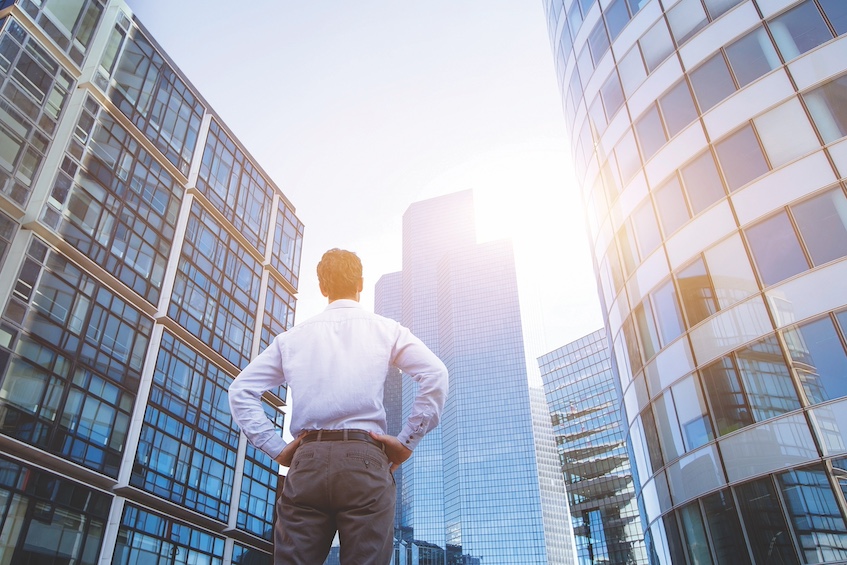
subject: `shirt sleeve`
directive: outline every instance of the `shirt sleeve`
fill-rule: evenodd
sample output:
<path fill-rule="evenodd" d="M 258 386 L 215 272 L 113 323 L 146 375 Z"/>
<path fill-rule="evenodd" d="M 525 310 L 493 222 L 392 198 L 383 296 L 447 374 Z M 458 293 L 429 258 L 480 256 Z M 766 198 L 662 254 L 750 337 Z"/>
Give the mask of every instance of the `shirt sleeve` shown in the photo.
<path fill-rule="evenodd" d="M 398 436 L 401 443 L 412 451 L 425 435 L 438 425 L 449 389 L 448 372 L 444 364 L 421 340 L 413 335 L 407 328 L 401 326 L 395 349 L 394 365 L 407 374 L 420 385 L 408 420 Z"/>
<path fill-rule="evenodd" d="M 263 393 L 286 383 L 282 368 L 279 338 L 278 336 L 264 351 L 248 364 L 229 386 L 229 402 L 233 419 L 245 434 L 250 444 L 275 459 L 287 444 L 282 438 L 262 408 L 261 399 Z"/>

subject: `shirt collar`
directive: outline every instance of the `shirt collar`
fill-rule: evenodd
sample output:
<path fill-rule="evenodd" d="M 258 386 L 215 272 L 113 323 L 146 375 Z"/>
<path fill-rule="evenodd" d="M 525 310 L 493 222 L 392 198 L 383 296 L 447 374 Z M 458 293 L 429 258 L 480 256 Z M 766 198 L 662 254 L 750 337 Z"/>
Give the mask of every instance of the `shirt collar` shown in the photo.
<path fill-rule="evenodd" d="M 360 308 L 362 307 L 360 303 L 354 300 L 350 299 L 339 299 L 332 302 L 327 305 L 326 310 L 341 308 Z"/>

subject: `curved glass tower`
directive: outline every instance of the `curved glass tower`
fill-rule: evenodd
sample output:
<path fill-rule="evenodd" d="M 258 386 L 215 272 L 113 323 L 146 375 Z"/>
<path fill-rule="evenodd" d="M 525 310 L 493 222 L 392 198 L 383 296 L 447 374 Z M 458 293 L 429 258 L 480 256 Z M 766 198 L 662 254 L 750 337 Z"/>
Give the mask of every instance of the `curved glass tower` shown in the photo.
<path fill-rule="evenodd" d="M 544 0 L 575 165 L 583 195 L 612 356 L 620 377 L 622 412 L 634 452 L 637 497 L 643 511 L 650 559 L 656 563 L 831 563 L 847 561 L 847 283 L 847 36 L 847 1 L 828 0 Z"/>

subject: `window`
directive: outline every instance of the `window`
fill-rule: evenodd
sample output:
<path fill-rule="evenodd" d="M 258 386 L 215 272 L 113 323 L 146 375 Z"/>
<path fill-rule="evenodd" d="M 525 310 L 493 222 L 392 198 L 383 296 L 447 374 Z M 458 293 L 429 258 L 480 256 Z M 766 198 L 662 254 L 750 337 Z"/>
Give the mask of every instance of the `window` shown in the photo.
<path fill-rule="evenodd" d="M 806 562 L 812 563 L 841 561 L 847 559 L 847 528 L 828 477 L 828 473 L 823 466 L 817 465 L 801 469 L 796 469 L 777 475 L 778 482 L 802 553 Z"/>
<path fill-rule="evenodd" d="M 631 96 L 644 80 L 647 74 L 642 56 L 640 51 L 637 47 L 633 47 L 621 60 L 617 65 L 617 69 L 620 75 L 620 79 L 626 96 Z"/>
<path fill-rule="evenodd" d="M 720 51 L 690 73 L 690 79 L 700 109 L 703 114 L 735 91 L 736 87 L 732 80 L 722 52 Z"/>
<path fill-rule="evenodd" d="M 624 185 L 629 182 L 642 165 L 632 130 L 630 128 L 621 138 L 613 151 L 617 161 L 622 181 Z"/>
<path fill-rule="evenodd" d="M 661 244 L 661 235 L 659 231 L 658 224 L 652 206 L 651 202 L 648 197 L 632 214 L 632 222 L 636 235 L 638 246 L 640 256 L 644 259 Z"/>
<path fill-rule="evenodd" d="M 683 328 L 682 319 L 672 279 L 668 281 L 657 288 L 651 295 L 651 300 L 658 324 L 658 327 L 663 345 L 666 345 L 675 339 L 683 333 Z"/>
<path fill-rule="evenodd" d="M 806 101 L 809 111 L 818 130 L 825 143 L 830 143 L 847 135 L 847 106 L 843 102 L 847 97 L 847 74 L 842 76 L 806 93 L 803 96 Z"/>
<path fill-rule="evenodd" d="M 829 400 L 847 396 L 847 381 L 844 377 L 847 373 L 847 356 L 838 333 L 829 317 L 825 317 L 808 323 L 786 329 L 783 334 L 796 372 L 810 403 L 815 404 Z"/>
<path fill-rule="evenodd" d="M 718 311 L 718 307 L 713 287 L 702 258 L 698 259 L 678 272 L 676 276 L 680 291 L 680 295 L 690 328 Z"/>
<path fill-rule="evenodd" d="M 659 103 L 665 123 L 667 127 L 668 133 L 671 138 L 681 131 L 689 124 L 696 119 L 698 115 L 692 99 L 691 94 L 686 81 L 682 80 L 670 89 L 659 99 Z"/>
<path fill-rule="evenodd" d="M 680 518 L 683 526 L 683 530 L 687 543 L 685 544 L 689 557 L 691 563 L 706 565 L 712 565 L 711 555 L 709 551 L 709 544 L 700 511 L 699 503 L 695 501 L 683 507 L 679 510 Z"/>
<path fill-rule="evenodd" d="M 768 171 L 769 167 L 765 159 L 760 145 L 751 125 L 747 124 L 742 128 L 726 137 L 715 145 L 716 152 L 729 189 L 732 192 Z"/>
<path fill-rule="evenodd" d="M 682 438 L 686 451 L 691 451 L 705 444 L 715 438 L 705 401 L 696 375 L 690 375 L 671 387 L 675 402 L 678 421 L 682 432 Z"/>
<path fill-rule="evenodd" d="M 800 404 L 787 366 L 780 347 L 775 337 L 771 336 L 735 352 L 746 395 L 756 421 L 762 421 L 799 408 Z"/>
<path fill-rule="evenodd" d="M 705 0 L 706 7 L 708 11 L 709 15 L 712 20 L 716 19 L 728 11 L 733 7 L 744 0 Z"/>
<path fill-rule="evenodd" d="M 682 167 L 680 171 L 693 214 L 696 215 L 726 196 L 724 189 L 711 152 L 707 150 L 688 164 Z"/>
<path fill-rule="evenodd" d="M 847 255 L 847 199 L 840 187 L 791 206 L 791 211 L 812 261 L 813 265 L 820 265 Z"/>
<path fill-rule="evenodd" d="M 660 347 L 655 324 L 649 309 L 645 308 L 644 303 L 637 305 L 634 311 L 635 322 L 637 326 L 643 353 L 645 360 L 649 360 L 658 352 Z"/>
<path fill-rule="evenodd" d="M 610 122 L 612 118 L 624 103 L 624 98 L 619 79 L 617 73 L 613 70 L 610 76 L 601 87 L 600 92 L 606 113 L 607 118 Z"/>
<path fill-rule="evenodd" d="M 767 33 L 764 28 L 760 27 L 728 45 L 725 49 L 731 68 L 740 87 L 743 87 L 779 66 L 781 63 Z"/>
<path fill-rule="evenodd" d="M 580 10 L 578 2 L 574 1 L 571 6 L 570 10 L 568 11 L 567 18 L 571 33 L 571 36 L 576 36 L 579 30 L 583 20 L 581 11 Z"/>
<path fill-rule="evenodd" d="M 676 416 L 676 409 L 674 405 L 674 399 L 670 391 L 666 391 L 664 394 L 660 395 L 652 405 L 657 424 L 657 428 L 663 451 L 666 460 L 673 460 L 685 453 L 679 428 Z"/>
<path fill-rule="evenodd" d="M 769 286 L 806 270 L 809 266 L 790 221 L 786 212 L 783 211 L 744 230 L 755 262 L 764 285 Z"/>
<path fill-rule="evenodd" d="M 769 27 L 774 37 L 780 52 L 785 60 L 787 62 L 829 40 L 833 37 L 814 1 L 806 0 L 805 2 L 772 19 L 769 23 Z"/>
<path fill-rule="evenodd" d="M 600 18 L 588 36 L 588 44 L 590 48 L 593 62 L 596 67 L 603 55 L 608 51 L 610 44 L 606 31 L 603 19 Z"/>
<path fill-rule="evenodd" d="M 738 498 L 739 505 L 756 563 L 767 563 L 777 555 L 784 565 L 799 565 L 786 522 L 770 477 L 739 485 L 734 488 Z"/>
<path fill-rule="evenodd" d="M 648 160 L 663 146 L 667 139 L 657 107 L 654 103 L 635 123 L 635 129 L 641 150 L 645 160 Z"/>
<path fill-rule="evenodd" d="M 724 435 L 749 425 L 753 423 L 752 414 L 741 386 L 739 376 L 734 363 L 731 357 L 726 357 L 709 365 L 702 370 L 704 388 L 711 404 L 718 434 Z"/>
<path fill-rule="evenodd" d="M 609 5 L 604 15 L 610 38 L 613 42 L 629 21 L 630 15 L 625 0 L 614 0 Z"/>
<path fill-rule="evenodd" d="M 675 175 L 656 190 L 655 195 L 656 205 L 666 238 L 687 222 L 690 217 L 681 186 L 677 177 Z"/>
<path fill-rule="evenodd" d="M 663 18 L 660 18 L 658 22 L 651 27 L 638 41 L 642 51 L 647 67 L 648 73 L 656 69 L 674 50 L 673 43 L 668 29 Z"/>
<path fill-rule="evenodd" d="M 726 308 L 744 299 L 758 291 L 758 285 L 752 270 L 747 253 L 739 236 L 735 234 L 705 251 L 704 255 L 714 289 L 719 308 Z"/>
<path fill-rule="evenodd" d="M 704 512 L 711 536 L 712 546 L 718 563 L 732 563 L 738 565 L 751 565 L 750 559 L 739 520 L 733 497 L 729 489 L 726 489 L 702 498 Z"/>
<path fill-rule="evenodd" d="M 800 103 L 795 97 L 787 102 L 754 119 L 755 126 L 768 157 L 773 167 L 778 167 L 812 151 L 821 146 Z"/>
<path fill-rule="evenodd" d="M 847 4 L 841 0 L 818 0 L 826 17 L 834 29 L 837 35 L 841 35 L 847 32 Z"/>
<path fill-rule="evenodd" d="M 680 0 L 675 6 L 668 10 L 667 15 L 668 21 L 677 45 L 681 45 L 707 24 L 706 14 L 700 0 Z"/>

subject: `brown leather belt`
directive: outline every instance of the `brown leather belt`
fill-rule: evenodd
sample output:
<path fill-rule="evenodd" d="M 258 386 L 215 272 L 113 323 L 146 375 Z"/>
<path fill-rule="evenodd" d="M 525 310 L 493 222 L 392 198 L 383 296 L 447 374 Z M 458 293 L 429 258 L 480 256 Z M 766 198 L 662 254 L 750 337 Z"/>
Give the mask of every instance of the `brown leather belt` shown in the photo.
<path fill-rule="evenodd" d="M 306 433 L 301 439 L 302 444 L 317 441 L 363 441 L 374 445 L 384 450 L 384 445 L 370 436 L 369 432 L 363 430 L 349 429 L 341 430 L 317 430 Z"/>

